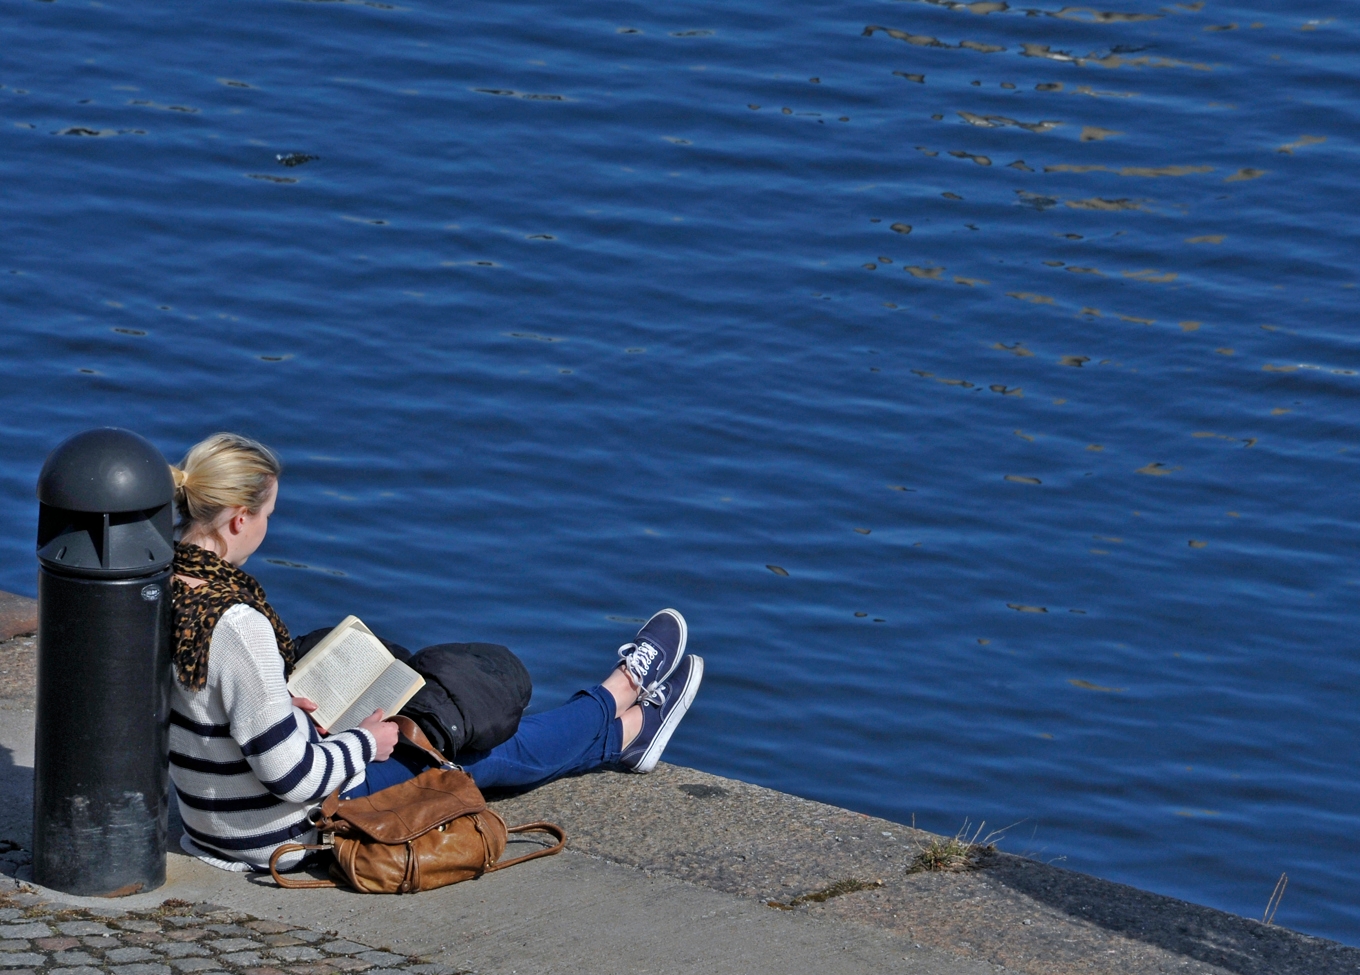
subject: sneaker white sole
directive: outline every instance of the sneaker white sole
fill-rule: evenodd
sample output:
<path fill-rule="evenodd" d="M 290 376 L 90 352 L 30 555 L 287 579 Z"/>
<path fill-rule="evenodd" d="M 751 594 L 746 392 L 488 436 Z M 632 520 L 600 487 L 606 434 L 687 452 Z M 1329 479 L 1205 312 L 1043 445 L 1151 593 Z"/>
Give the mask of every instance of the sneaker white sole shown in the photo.
<path fill-rule="evenodd" d="M 646 774 L 654 769 L 676 728 L 687 712 L 703 679 L 704 663 L 701 657 L 691 656 L 691 674 L 680 700 L 673 706 L 656 735 L 633 771 L 639 774 Z"/>

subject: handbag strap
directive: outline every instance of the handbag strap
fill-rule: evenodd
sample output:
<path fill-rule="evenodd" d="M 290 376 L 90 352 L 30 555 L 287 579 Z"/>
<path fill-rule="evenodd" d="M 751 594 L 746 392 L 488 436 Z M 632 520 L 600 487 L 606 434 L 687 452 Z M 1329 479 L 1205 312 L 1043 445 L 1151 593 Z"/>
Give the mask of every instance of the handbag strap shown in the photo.
<path fill-rule="evenodd" d="M 534 859 L 557 854 L 564 849 L 566 841 L 565 831 L 559 826 L 548 822 L 536 822 L 507 828 L 507 833 L 542 832 L 553 836 L 558 840 L 554 846 L 538 850 L 509 860 L 501 861 L 488 867 L 485 872 L 496 871 Z M 281 857 L 292 852 L 329 849 L 326 845 L 312 844 L 284 844 L 277 848 L 271 856 L 269 865 L 271 876 L 280 887 L 294 889 L 334 888 L 340 885 L 329 879 L 315 879 L 297 880 L 285 878 L 278 872 L 277 863 Z"/>
<path fill-rule="evenodd" d="M 541 832 L 550 834 L 556 838 L 557 842 L 554 846 L 542 849 L 508 860 L 498 862 L 488 867 L 486 872 L 490 872 L 503 869 L 536 858 L 553 855 L 560 852 L 565 847 L 566 839 L 565 833 L 561 827 L 552 823 L 541 821 L 507 828 L 507 833 L 512 834 L 526 832 Z"/>
<path fill-rule="evenodd" d="M 445 766 L 453 764 L 433 745 L 420 727 L 410 718 L 404 715 L 399 714 L 387 719 L 397 726 L 402 737 L 413 745 L 426 753 L 428 757 L 434 760 L 436 767 Z"/>
<path fill-rule="evenodd" d="M 283 856 L 291 852 L 329 849 L 323 845 L 285 844 L 277 848 L 271 856 L 269 865 L 271 876 L 280 887 L 297 889 L 302 888 L 332 888 L 340 886 L 335 882 L 328 879 L 316 879 L 296 880 L 286 879 L 277 871 L 277 862 Z"/>

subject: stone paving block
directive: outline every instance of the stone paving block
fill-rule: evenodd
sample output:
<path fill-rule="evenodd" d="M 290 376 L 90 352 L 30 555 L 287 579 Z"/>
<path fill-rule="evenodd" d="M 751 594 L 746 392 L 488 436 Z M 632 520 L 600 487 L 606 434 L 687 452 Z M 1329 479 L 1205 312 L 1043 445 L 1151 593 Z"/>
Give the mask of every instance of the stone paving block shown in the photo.
<path fill-rule="evenodd" d="M 29 949 L 29 941 L 26 939 L 6 939 L 0 941 L 0 951 L 20 951 Z"/>
<path fill-rule="evenodd" d="M 63 934 L 79 936 L 104 935 L 111 935 L 116 932 L 107 925 L 102 923 L 89 921 L 70 921 L 57 923 L 57 928 Z"/>
<path fill-rule="evenodd" d="M 261 966 L 264 961 L 260 953 L 253 951 L 240 951 L 219 956 L 219 961 L 224 964 L 232 966 Z"/>
<path fill-rule="evenodd" d="M 373 966 L 369 963 L 353 957 L 336 956 L 328 959 L 327 964 L 337 971 L 353 972 L 362 971 L 372 967 Z"/>
<path fill-rule="evenodd" d="M 172 975 L 171 970 L 168 966 L 160 964 L 141 963 L 143 964 L 116 965 L 109 968 L 110 975 Z"/>
<path fill-rule="evenodd" d="M 82 944 L 88 947 L 104 950 L 108 950 L 120 947 L 122 943 L 116 938 L 105 935 L 92 935 L 81 939 Z"/>
<path fill-rule="evenodd" d="M 57 936 L 40 938 L 33 941 L 33 946 L 41 950 L 52 951 L 61 951 L 77 947 L 80 943 L 79 939 L 71 936 Z"/>
<path fill-rule="evenodd" d="M 288 933 L 289 936 L 310 944 L 323 940 L 329 936 L 323 932 L 310 930 L 301 928 L 293 928 Z"/>
<path fill-rule="evenodd" d="M 99 969 L 87 966 L 80 967 L 48 969 L 47 975 L 104 975 Z M 16 972 L 9 975 L 19 975 Z"/>
<path fill-rule="evenodd" d="M 20 924 L 0 925 L 0 938 L 9 939 L 24 939 L 46 937 L 52 934 L 50 927 L 46 924 L 38 922 Z"/>
<path fill-rule="evenodd" d="M 400 955 L 390 952 L 374 950 L 369 950 L 357 954 L 355 957 L 372 965 L 384 967 L 403 964 L 408 960 L 406 956 Z"/>
<path fill-rule="evenodd" d="M 99 960 L 86 952 L 73 950 L 59 952 L 53 955 L 52 962 L 57 965 L 68 966 L 99 965 Z"/>
<path fill-rule="evenodd" d="M 337 970 L 331 961 L 319 962 L 289 965 L 286 970 L 292 975 L 332 975 Z"/>
<path fill-rule="evenodd" d="M 36 953 L 14 952 L 10 953 L 0 953 L 0 968 L 39 966 L 46 964 L 47 960 L 46 956 Z"/>
<path fill-rule="evenodd" d="M 113 949 L 107 952 L 105 957 L 107 962 L 111 964 L 122 964 L 133 962 L 149 961 L 157 957 L 149 948 L 138 946 Z"/>
<path fill-rule="evenodd" d="M 218 952 L 228 952 L 259 949 L 263 947 L 260 942 L 247 938 L 223 938 L 204 942 L 207 946 Z"/>
<path fill-rule="evenodd" d="M 272 935 L 282 934 L 293 930 L 292 926 L 284 923 L 270 920 L 255 920 L 247 923 L 243 926 L 261 934 Z"/>
<path fill-rule="evenodd" d="M 4 908 L 0 910 L 0 922 L 7 922 L 12 921 L 20 917 L 24 912 L 18 908 Z"/>
<path fill-rule="evenodd" d="M 157 922 L 132 918 L 127 918 L 116 921 L 116 926 L 121 929 L 135 932 L 150 933 L 160 933 L 161 927 Z"/>
<path fill-rule="evenodd" d="M 171 958 L 200 957 L 207 956 L 211 953 L 203 945 L 193 942 L 175 942 L 164 942 L 157 950 L 161 955 Z"/>
<path fill-rule="evenodd" d="M 178 930 L 172 930 L 163 932 L 167 939 L 179 941 L 189 941 L 206 937 L 207 932 L 200 929 L 186 928 L 182 928 Z"/>
<path fill-rule="evenodd" d="M 262 967 L 248 968 L 243 971 L 243 975 L 287 975 L 282 970 L 274 967 L 264 966 Z"/>
<path fill-rule="evenodd" d="M 406 971 L 418 975 L 456 975 L 458 970 L 446 965 L 434 963 L 424 963 L 406 966 Z"/>
<path fill-rule="evenodd" d="M 163 935 L 159 931 L 151 932 L 133 932 L 129 931 L 119 935 L 121 941 L 126 944 L 131 945 L 145 945 L 158 944 L 165 940 Z"/>
<path fill-rule="evenodd" d="M 361 952 L 371 950 L 368 946 L 345 940 L 337 940 L 318 945 L 319 948 L 329 954 L 342 955 L 356 955 Z"/>
<path fill-rule="evenodd" d="M 179 972 L 197 972 L 217 969 L 221 964 L 215 959 L 198 957 L 174 958 L 169 964 Z"/>
<path fill-rule="evenodd" d="M 288 934 L 274 934 L 268 935 L 264 938 L 265 943 L 271 947 L 290 947 L 304 944 L 304 942 Z"/>
<path fill-rule="evenodd" d="M 285 962 L 299 962 L 316 961 L 324 957 L 318 949 L 307 946 L 293 946 L 291 947 L 278 947 L 271 950 L 269 954 L 278 959 Z"/>
<path fill-rule="evenodd" d="M 380 969 L 375 969 L 371 970 L 370 975 L 407 975 L 407 973 L 404 969 L 388 968 L 384 968 Z"/>
<path fill-rule="evenodd" d="M 239 924 L 233 923 L 228 924 L 222 923 L 214 923 L 206 926 L 206 930 L 222 935 L 235 936 L 248 936 L 253 933 L 251 930 Z"/>

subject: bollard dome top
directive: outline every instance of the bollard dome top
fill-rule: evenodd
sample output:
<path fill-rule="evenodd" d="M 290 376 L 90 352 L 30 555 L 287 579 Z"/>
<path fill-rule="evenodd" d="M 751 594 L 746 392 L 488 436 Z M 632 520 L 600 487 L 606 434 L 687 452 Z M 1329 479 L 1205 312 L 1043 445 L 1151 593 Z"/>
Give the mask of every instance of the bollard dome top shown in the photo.
<path fill-rule="evenodd" d="M 167 461 L 157 448 L 142 436 L 124 429 L 110 427 L 90 430 L 74 435 L 57 446 L 48 456 L 38 479 L 37 497 L 44 505 L 73 511 L 106 513 L 144 511 L 169 504 L 174 498 L 174 482 Z"/>

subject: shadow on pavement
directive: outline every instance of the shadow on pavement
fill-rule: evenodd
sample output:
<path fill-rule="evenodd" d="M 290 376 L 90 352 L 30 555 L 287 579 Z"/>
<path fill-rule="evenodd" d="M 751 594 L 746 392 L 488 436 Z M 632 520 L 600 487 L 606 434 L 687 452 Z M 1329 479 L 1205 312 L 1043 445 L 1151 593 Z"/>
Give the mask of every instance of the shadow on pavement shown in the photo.
<path fill-rule="evenodd" d="M 32 832 L 33 768 L 16 763 L 14 750 L 0 744 L 0 874 L 11 877 L 31 864 L 30 848 Z"/>

